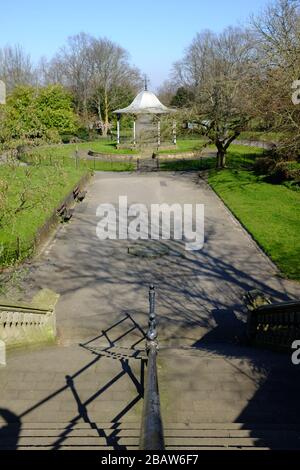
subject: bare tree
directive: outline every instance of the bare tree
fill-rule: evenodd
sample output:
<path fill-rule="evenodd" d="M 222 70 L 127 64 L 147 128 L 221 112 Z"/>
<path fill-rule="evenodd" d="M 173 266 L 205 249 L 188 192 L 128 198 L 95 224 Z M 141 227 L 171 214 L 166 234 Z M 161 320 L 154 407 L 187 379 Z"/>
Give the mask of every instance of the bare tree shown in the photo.
<path fill-rule="evenodd" d="M 281 131 L 288 136 L 283 140 L 282 147 L 285 154 L 299 155 L 300 149 L 300 109 L 292 103 L 292 86 L 294 81 L 300 79 L 300 2 L 296 0 L 279 0 L 268 6 L 262 14 L 251 18 L 252 28 L 256 38 L 256 44 L 258 63 L 255 79 L 249 83 L 249 103 L 257 116 L 275 131 Z"/>
<path fill-rule="evenodd" d="M 274 67 L 286 68 L 290 73 L 294 75 L 299 73 L 300 37 L 300 4 L 299 0 L 276 0 L 274 3 L 269 5 L 261 15 L 251 17 L 252 26 L 257 39 L 257 43 L 261 58 L 264 62 L 267 68 Z M 261 59 L 261 66 L 263 61 Z"/>
<path fill-rule="evenodd" d="M 158 90 L 158 97 L 165 105 L 170 106 L 172 101 L 172 100 L 176 94 L 178 88 L 175 83 L 171 80 L 166 80 L 160 87 Z"/>
<path fill-rule="evenodd" d="M 25 53 L 24 49 L 19 45 L 12 46 L 8 45 L 0 49 L 0 77 L 6 84 L 9 93 L 15 86 L 20 85 L 30 85 L 35 83 L 35 75 L 33 66 L 29 55 Z"/>
<path fill-rule="evenodd" d="M 36 68 L 36 73 L 38 80 L 39 85 L 44 86 L 55 84 L 62 84 L 62 83 L 66 84 L 66 80 L 63 76 L 61 68 L 55 57 L 49 61 L 45 56 L 42 56 L 39 61 Z"/>
<path fill-rule="evenodd" d="M 217 148 L 217 168 L 224 168 L 226 161 L 226 152 L 230 145 L 238 136 L 245 126 L 249 117 L 244 108 L 244 82 L 251 70 L 254 58 L 252 34 L 248 31 L 237 28 L 228 28 L 222 33 L 218 35 L 208 31 L 198 34 L 188 49 L 182 61 L 176 63 L 173 70 L 173 78 L 177 80 L 178 84 L 191 90 L 195 96 L 195 100 L 192 112 L 192 119 L 198 122 L 204 133 Z"/>
<path fill-rule="evenodd" d="M 87 123 L 89 119 L 89 111 L 95 110 L 104 135 L 106 135 L 109 128 L 110 113 L 114 107 L 119 105 L 120 91 L 127 88 L 129 93 L 137 87 L 140 82 L 140 72 L 129 64 L 129 54 L 121 47 L 108 39 L 97 38 L 81 33 L 69 38 L 66 46 L 62 48 L 50 62 L 42 60 L 39 67 L 44 83 L 60 83 L 72 90 L 77 110 L 84 118 Z"/>
<path fill-rule="evenodd" d="M 106 135 L 109 128 L 109 116 L 111 111 L 119 105 L 125 90 L 128 92 L 136 91 L 141 82 L 141 77 L 140 72 L 129 64 L 129 56 L 128 52 L 118 45 L 108 39 L 96 38 L 92 40 L 89 52 L 89 60 L 91 67 L 91 92 L 92 100 L 97 110 L 102 129 L 103 134 Z"/>
<path fill-rule="evenodd" d="M 91 71 L 91 65 L 89 59 L 88 52 L 92 42 L 92 37 L 84 33 L 81 33 L 69 38 L 67 45 L 61 48 L 46 68 L 45 75 L 46 80 L 61 84 L 71 89 L 74 95 L 77 111 L 83 114 L 86 118 L 88 114 L 88 99 L 90 95 Z"/>

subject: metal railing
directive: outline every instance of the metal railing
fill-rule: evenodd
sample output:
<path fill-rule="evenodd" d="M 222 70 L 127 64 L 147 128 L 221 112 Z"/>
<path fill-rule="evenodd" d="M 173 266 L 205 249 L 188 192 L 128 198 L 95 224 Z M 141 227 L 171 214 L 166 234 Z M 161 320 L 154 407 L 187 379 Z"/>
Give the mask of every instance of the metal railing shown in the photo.
<path fill-rule="evenodd" d="M 149 325 L 147 335 L 147 340 L 146 347 L 148 358 L 147 375 L 144 396 L 144 405 L 141 429 L 140 450 L 164 450 L 164 437 L 163 426 L 160 408 L 160 401 L 158 381 L 157 366 L 158 342 L 157 325 L 155 309 L 155 287 L 151 285 L 149 293 L 149 302 L 150 306 L 149 313 Z"/>

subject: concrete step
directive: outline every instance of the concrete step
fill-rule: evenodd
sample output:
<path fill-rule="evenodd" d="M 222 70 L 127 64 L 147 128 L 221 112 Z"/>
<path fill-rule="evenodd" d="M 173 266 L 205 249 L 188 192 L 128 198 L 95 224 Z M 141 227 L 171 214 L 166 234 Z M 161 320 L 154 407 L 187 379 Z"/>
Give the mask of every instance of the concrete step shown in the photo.
<path fill-rule="evenodd" d="M 275 439 L 280 437 L 280 439 L 291 438 L 300 438 L 300 431 L 294 430 L 239 430 L 218 430 L 214 429 L 210 430 L 196 429 L 164 429 L 164 434 L 166 439 L 181 438 L 185 439 L 208 438 L 229 438 L 246 439 L 254 437 L 257 438 L 269 438 Z M 138 437 L 140 433 L 140 429 L 109 428 L 105 428 L 98 426 L 94 428 L 84 429 L 72 428 L 50 429 L 22 429 L 18 434 L 19 438 L 22 437 L 42 438 L 47 437 L 56 437 L 60 435 L 66 434 L 70 437 L 92 437 L 107 436 L 111 434 L 115 434 L 119 437 L 128 438 Z M 5 437 L 14 436 L 15 432 L 12 428 L 5 433 Z"/>
<path fill-rule="evenodd" d="M 30 447 L 52 447 L 59 446 L 61 444 L 65 446 L 100 446 L 104 447 L 110 445 L 110 441 L 114 440 L 119 446 L 132 446 L 139 445 L 139 437 L 129 437 L 125 438 L 116 436 L 116 438 L 107 436 L 107 438 L 98 436 L 83 436 L 77 437 L 68 435 L 64 436 L 63 433 L 55 436 L 42 436 L 18 437 L 17 446 Z M 1 437 L 0 450 L 11 446 L 15 444 L 15 439 L 12 437 Z"/>
<path fill-rule="evenodd" d="M 300 423 L 289 423 L 285 424 L 275 423 L 215 423 L 188 422 L 176 423 L 165 421 L 164 426 L 165 432 L 181 431 L 194 432 L 218 431 L 234 433 L 235 432 L 261 431 L 278 432 L 283 431 L 300 432 Z M 0 422 L 2 428 L 7 426 L 10 429 L 22 429 L 22 431 L 39 430 L 54 430 L 58 431 L 66 429 L 79 430 L 101 429 L 106 430 L 113 430 L 117 429 L 126 430 L 140 430 L 141 423 L 137 421 L 128 421 L 124 420 L 119 422 L 74 422 L 33 422 L 27 421 L 20 424 L 13 422 L 9 423 L 5 422 Z"/>
<path fill-rule="evenodd" d="M 19 430 L 17 423 L 11 423 L 0 430 L 0 450 L 9 449 L 40 449 L 49 450 L 54 448 L 65 449 L 74 449 L 115 450 L 119 448 L 130 450 L 137 450 L 139 445 L 140 431 L 140 422 L 125 422 L 115 423 L 108 422 L 98 423 L 62 423 L 58 422 L 46 423 L 24 423 Z M 164 427 L 165 443 L 167 450 L 215 450 L 287 449 L 300 449 L 300 424 L 290 425 L 266 424 L 252 425 L 240 423 L 220 423 L 216 424 L 204 423 L 173 423 L 167 422 Z"/>

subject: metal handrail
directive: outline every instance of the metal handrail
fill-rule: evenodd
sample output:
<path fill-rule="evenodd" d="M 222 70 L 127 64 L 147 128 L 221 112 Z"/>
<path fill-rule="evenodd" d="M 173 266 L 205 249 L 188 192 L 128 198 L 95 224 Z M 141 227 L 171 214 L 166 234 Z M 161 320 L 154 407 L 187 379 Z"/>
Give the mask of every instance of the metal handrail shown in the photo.
<path fill-rule="evenodd" d="M 150 306 L 149 317 L 149 326 L 147 334 L 147 340 L 146 347 L 148 358 L 148 362 L 146 383 L 144 395 L 144 405 L 141 429 L 140 450 L 164 450 L 164 437 L 163 426 L 160 408 L 160 401 L 158 381 L 157 366 L 158 343 L 157 326 L 155 308 L 155 287 L 151 285 L 149 293 L 149 302 Z"/>

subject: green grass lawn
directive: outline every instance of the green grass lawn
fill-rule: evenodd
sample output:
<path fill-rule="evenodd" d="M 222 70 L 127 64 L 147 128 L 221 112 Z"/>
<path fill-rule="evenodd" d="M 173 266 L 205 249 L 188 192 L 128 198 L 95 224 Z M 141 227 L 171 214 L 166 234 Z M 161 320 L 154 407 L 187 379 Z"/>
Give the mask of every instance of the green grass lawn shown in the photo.
<path fill-rule="evenodd" d="M 273 185 L 256 176 L 251 170 L 242 169 L 244 161 L 248 165 L 254 157 L 245 155 L 245 147 L 239 149 L 235 147 L 229 152 L 228 159 L 229 168 L 222 171 L 211 170 L 209 177 L 209 183 L 233 213 L 247 229 L 262 248 L 278 266 L 284 275 L 292 279 L 300 280 L 300 193 L 289 189 L 282 185 Z"/>
<path fill-rule="evenodd" d="M 201 157 L 193 159 L 179 160 L 167 159 L 163 160 L 163 154 L 160 158 L 160 169 L 167 171 L 197 171 L 214 169 L 216 164 L 216 159 L 214 158 Z M 231 168 L 240 168 L 242 165 L 246 168 L 252 165 L 256 158 L 262 155 L 263 151 L 261 148 L 249 147 L 238 145 L 232 145 L 228 154 L 227 163 Z M 214 146 L 212 144 L 206 148 L 213 151 L 216 150 Z"/>
<path fill-rule="evenodd" d="M 161 156 L 161 169 L 170 171 L 209 170 L 209 183 L 230 209 L 287 277 L 300 280 L 300 191 L 293 191 L 283 185 L 273 185 L 264 181 L 263 177 L 256 176 L 251 169 L 256 158 L 262 155 L 263 150 L 258 148 L 232 145 L 228 153 L 226 170 L 215 171 L 215 158 L 185 160 L 164 160 Z M 88 169 L 107 171 L 134 171 L 134 163 L 128 162 L 105 161 L 81 160 L 77 166 L 74 158 L 69 158 L 77 147 L 72 144 L 51 148 L 51 159 L 49 155 L 49 149 L 43 148 L 44 155 L 39 154 L 43 164 L 14 168 L 4 165 L 0 166 L 0 181 L 9 182 L 7 194 L 10 209 L 16 206 L 18 194 L 26 188 L 28 200 L 32 205 L 27 211 L 21 211 L 0 229 L 0 264 L 7 264 L 13 260 L 16 252 L 16 239 L 20 236 L 20 259 L 26 257 L 30 252 L 34 236 L 60 202 L 69 192 Z M 185 150 L 192 145 L 190 141 L 184 141 Z M 91 143 L 79 144 L 86 145 L 88 149 L 92 148 Z M 193 144 L 198 145 L 194 139 Z"/>
<path fill-rule="evenodd" d="M 193 152 L 198 151 L 203 149 L 205 144 L 205 140 L 201 138 L 197 139 L 193 138 L 195 139 L 178 139 L 177 144 L 177 148 L 176 148 L 169 150 L 163 150 L 159 151 L 160 156 L 161 155 L 170 154 L 174 154 L 186 152 Z"/>
<path fill-rule="evenodd" d="M 138 150 L 124 149 L 116 149 L 116 142 L 109 139 L 102 139 L 94 141 L 81 143 L 77 144 L 67 144 L 55 145 L 44 147 L 37 147 L 29 152 L 36 157 L 47 158 L 58 158 L 63 159 L 69 157 L 74 156 L 76 150 L 89 152 L 87 151 L 91 150 L 95 152 L 113 155 L 120 155 L 124 154 L 136 156 L 139 152 Z M 177 148 L 170 150 L 164 150 L 159 153 L 163 154 L 172 154 L 196 151 L 203 148 L 204 143 L 204 139 L 179 139 L 177 143 Z"/>
<path fill-rule="evenodd" d="M 31 154 L 43 158 L 58 158 L 62 159 L 73 156 L 76 150 L 89 152 L 89 150 L 110 155 L 120 155 L 125 154 L 134 156 L 139 154 L 139 150 L 123 149 L 116 149 L 116 141 L 105 138 L 88 142 L 84 142 L 76 144 L 64 144 L 41 147 L 37 147 L 31 151 Z M 195 137 L 191 138 L 179 138 L 177 142 L 177 147 L 169 150 L 163 150 L 159 151 L 160 155 L 184 153 L 185 152 L 196 152 L 201 150 L 204 148 L 206 140 L 201 137 L 198 138 Z M 242 139 L 274 141 L 279 139 L 279 134 L 256 133 L 246 132 L 239 137 Z M 215 149 L 214 145 L 208 145 L 206 149 Z"/>
<path fill-rule="evenodd" d="M 28 153 L 22 157 L 22 160 L 30 164 L 37 166 L 60 167 L 91 170 L 94 171 L 133 171 L 135 168 L 135 162 L 127 161 L 114 161 L 114 155 L 111 155 L 111 160 L 104 160 L 100 161 L 92 157 L 87 158 L 80 156 L 78 159 L 74 158 L 75 151 L 73 152 L 69 152 L 69 147 L 67 144 L 67 153 L 63 147 L 56 147 L 36 149 Z"/>
<path fill-rule="evenodd" d="M 33 155 L 44 157 L 50 157 L 50 156 L 63 158 L 66 157 L 70 157 L 74 155 L 76 150 L 89 152 L 87 151 L 91 150 L 100 153 L 115 155 L 129 154 L 133 155 L 138 153 L 129 149 L 116 149 L 116 142 L 106 139 L 98 140 L 89 142 L 84 142 L 76 144 L 68 144 L 54 145 L 46 147 L 37 147 L 31 151 Z"/>
<path fill-rule="evenodd" d="M 215 159 L 211 158 L 198 158 L 200 159 L 184 160 L 171 160 L 173 159 L 165 160 L 160 159 L 160 170 L 167 171 L 201 171 L 216 167 L 215 166 Z"/>
<path fill-rule="evenodd" d="M 3 164 L 0 168 L 0 182 L 5 182 L 8 186 L 6 193 L 6 204 L 2 205 L 2 210 L 6 215 L 0 228 L 0 265 L 6 265 L 16 260 L 17 255 L 16 250 L 20 254 L 19 259 L 23 259 L 31 253 L 32 249 L 32 242 L 38 229 L 42 227 L 53 211 L 78 182 L 83 175 L 88 171 L 84 168 L 76 169 L 71 167 L 63 168 L 44 166 L 32 166 L 28 168 L 22 167 L 10 167 Z M 19 195 L 25 193 L 25 205 L 22 210 L 15 214 L 12 212 L 19 206 L 20 202 Z M 20 241 L 19 251 L 17 246 L 17 240 L 18 236 Z"/>
<path fill-rule="evenodd" d="M 277 132 L 266 132 L 248 131 L 244 131 L 246 132 L 242 132 L 238 138 L 238 140 L 250 140 L 255 141 L 274 142 L 274 143 L 282 141 L 283 139 L 287 137 L 287 135 L 283 133 Z"/>
<path fill-rule="evenodd" d="M 130 172 L 135 170 L 137 166 L 133 163 L 124 161 L 125 162 L 104 161 L 100 161 L 86 160 L 82 165 L 91 170 L 98 171 L 102 171 L 123 172 Z"/>

